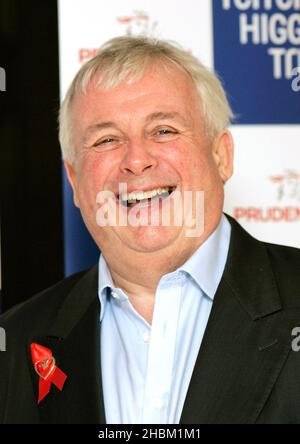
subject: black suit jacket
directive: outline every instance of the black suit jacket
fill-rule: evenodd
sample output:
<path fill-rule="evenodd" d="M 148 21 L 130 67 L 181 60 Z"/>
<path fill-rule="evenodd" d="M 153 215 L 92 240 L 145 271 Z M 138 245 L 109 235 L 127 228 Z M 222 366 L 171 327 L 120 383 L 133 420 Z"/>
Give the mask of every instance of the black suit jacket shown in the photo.
<path fill-rule="evenodd" d="M 248 234 L 231 218 L 232 232 L 229 253 L 224 273 L 215 297 L 211 313 L 195 366 L 181 417 L 181 424 L 222 423 L 300 423 L 300 354 L 291 350 L 292 329 L 300 324 L 300 251 L 295 249 L 258 242 Z M 99 302 L 97 292 L 97 266 L 87 272 L 78 274 L 66 279 L 23 304 L 12 309 L 1 317 L 0 325 L 6 329 L 8 351 L 0 353 L 0 423 L 105 423 L 105 416 L 101 383 L 100 354 Z M 30 342 L 36 342 L 51 349 L 58 365 L 68 376 L 62 392 L 53 386 L 49 395 L 37 406 L 38 378 L 31 363 Z"/>

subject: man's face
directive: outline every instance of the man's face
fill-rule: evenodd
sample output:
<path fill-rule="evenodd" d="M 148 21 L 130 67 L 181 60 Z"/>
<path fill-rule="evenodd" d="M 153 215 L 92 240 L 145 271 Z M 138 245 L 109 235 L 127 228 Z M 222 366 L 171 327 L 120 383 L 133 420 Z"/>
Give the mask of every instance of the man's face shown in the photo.
<path fill-rule="evenodd" d="M 76 148 L 76 160 L 73 166 L 66 164 L 68 175 L 74 191 L 75 204 L 80 207 L 85 222 L 95 241 L 102 251 L 114 249 L 121 254 L 158 252 L 167 249 L 174 252 L 192 249 L 200 240 L 191 239 L 186 236 L 186 228 L 184 223 L 180 226 L 164 226 L 160 215 L 160 226 L 130 226 L 114 226 L 100 227 L 95 218 L 100 205 L 96 201 L 98 193 L 104 190 L 112 191 L 115 195 L 118 203 L 119 184 L 127 184 L 128 192 L 137 191 L 151 191 L 159 188 L 182 193 L 204 191 L 205 206 L 204 211 L 205 233 L 201 236 L 202 242 L 219 222 L 223 204 L 223 183 L 231 174 L 231 139 L 227 131 L 213 142 L 206 136 L 196 88 L 189 76 L 173 66 L 148 68 L 141 80 L 131 84 L 124 82 L 112 89 L 95 88 L 93 80 L 90 84 L 86 95 L 82 94 L 76 96 L 73 103 L 73 138 Z M 151 205 L 151 201 L 144 201 L 140 204 L 141 211 L 153 216 L 154 212 L 163 212 L 162 205 Z M 119 211 L 127 212 L 132 211 L 133 206 L 126 207 L 121 204 Z M 175 210 L 171 204 L 171 211 Z"/>

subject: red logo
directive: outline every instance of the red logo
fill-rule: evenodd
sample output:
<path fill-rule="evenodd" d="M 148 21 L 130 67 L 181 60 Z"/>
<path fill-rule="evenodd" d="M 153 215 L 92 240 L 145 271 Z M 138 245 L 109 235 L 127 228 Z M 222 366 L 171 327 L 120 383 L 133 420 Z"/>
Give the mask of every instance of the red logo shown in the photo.
<path fill-rule="evenodd" d="M 290 204 L 292 199 L 295 203 L 295 205 L 291 204 L 289 206 L 277 205 L 270 207 L 258 207 L 254 206 L 244 207 L 236 207 L 233 214 L 236 220 L 243 220 L 247 222 L 300 222 L 300 207 L 298 206 L 300 201 L 300 174 L 293 170 L 286 170 L 283 174 L 279 174 L 269 177 L 270 181 L 276 186 L 276 200 L 282 203 L 288 200 Z"/>
<path fill-rule="evenodd" d="M 130 35 L 135 35 L 154 36 L 158 25 L 158 21 L 152 21 L 149 16 L 145 11 L 139 10 L 135 10 L 132 14 L 118 17 L 116 19 L 119 24 L 123 27 L 125 35 L 132 36 Z M 80 48 L 78 53 L 79 63 L 81 64 L 89 60 L 95 56 L 97 52 L 97 48 Z"/>
<path fill-rule="evenodd" d="M 144 11 L 139 10 L 137 11 L 133 11 L 133 14 L 126 16 L 118 17 L 117 20 L 122 26 L 125 26 L 125 31 L 126 35 L 142 35 L 153 36 L 158 24 L 157 20 L 152 22 L 148 14 Z"/>

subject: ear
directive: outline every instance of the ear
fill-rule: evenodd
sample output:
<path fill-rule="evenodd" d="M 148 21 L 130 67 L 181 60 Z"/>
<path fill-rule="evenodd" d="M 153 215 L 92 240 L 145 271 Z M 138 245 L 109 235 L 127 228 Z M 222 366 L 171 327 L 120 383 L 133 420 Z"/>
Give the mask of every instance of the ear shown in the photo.
<path fill-rule="evenodd" d="M 73 192 L 73 198 L 75 206 L 79 208 L 79 202 L 77 188 L 77 179 L 75 170 L 73 166 L 69 163 L 65 161 L 64 160 L 64 164 L 68 180 L 72 188 Z"/>
<path fill-rule="evenodd" d="M 234 146 L 233 139 L 231 134 L 228 130 L 224 130 L 214 139 L 213 144 L 213 156 L 219 172 L 221 178 L 224 184 L 225 184 L 228 179 L 232 176 L 233 172 L 233 164 Z"/>

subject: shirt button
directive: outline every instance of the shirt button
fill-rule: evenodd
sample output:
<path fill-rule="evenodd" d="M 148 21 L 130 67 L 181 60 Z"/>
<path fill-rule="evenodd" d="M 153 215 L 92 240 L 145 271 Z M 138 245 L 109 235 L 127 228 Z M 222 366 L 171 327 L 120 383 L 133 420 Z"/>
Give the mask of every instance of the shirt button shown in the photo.
<path fill-rule="evenodd" d="M 114 299 L 119 300 L 120 300 L 120 296 L 116 293 L 118 292 L 112 291 L 112 293 L 111 293 Z"/>
<path fill-rule="evenodd" d="M 150 338 L 150 336 L 149 332 L 145 331 L 147 332 L 144 332 L 143 337 L 143 341 L 146 343 L 148 343 Z"/>

